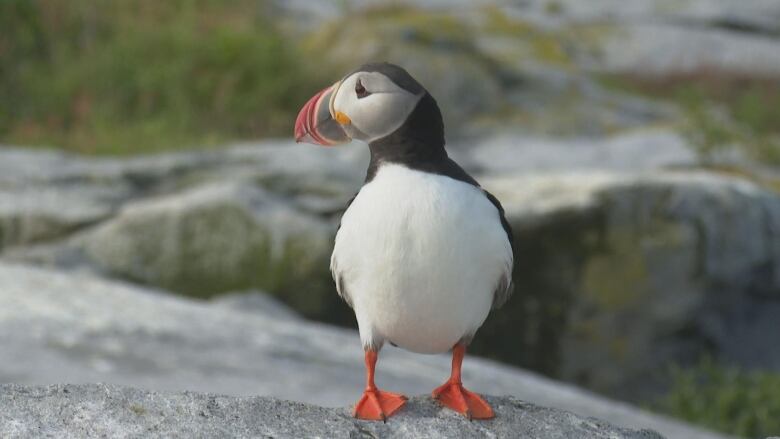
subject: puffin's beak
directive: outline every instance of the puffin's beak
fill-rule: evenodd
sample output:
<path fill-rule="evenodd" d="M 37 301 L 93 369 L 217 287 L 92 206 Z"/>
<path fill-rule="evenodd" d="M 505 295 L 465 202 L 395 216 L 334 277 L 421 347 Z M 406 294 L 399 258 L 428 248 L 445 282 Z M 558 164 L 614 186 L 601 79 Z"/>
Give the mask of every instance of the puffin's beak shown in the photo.
<path fill-rule="evenodd" d="M 351 140 L 338 122 L 334 118 L 330 111 L 332 97 L 339 86 L 340 81 L 332 86 L 325 89 L 314 95 L 303 107 L 300 111 L 296 119 L 294 135 L 297 143 L 303 142 L 326 146 L 330 146 L 347 142 Z"/>

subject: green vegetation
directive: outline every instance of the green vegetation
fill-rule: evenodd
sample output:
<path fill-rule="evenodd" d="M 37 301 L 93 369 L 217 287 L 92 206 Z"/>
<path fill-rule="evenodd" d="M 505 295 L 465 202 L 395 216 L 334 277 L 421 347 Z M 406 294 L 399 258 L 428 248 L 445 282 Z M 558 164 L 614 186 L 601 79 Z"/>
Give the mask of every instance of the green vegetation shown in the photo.
<path fill-rule="evenodd" d="M 718 365 L 711 358 L 700 362 L 696 367 L 689 369 L 675 368 L 672 372 L 674 384 L 669 394 L 654 407 L 673 416 L 728 433 L 748 437 L 763 437 L 775 435 L 780 432 L 780 373 L 772 372 L 746 372 Z"/>
<path fill-rule="evenodd" d="M 266 16 L 267 6 L 260 0 L 243 0 L 227 3 L 210 0 L 95 2 L 84 0 L 2 0 L 0 8 L 0 143 L 52 145 L 86 153 L 138 153 L 173 147 L 212 144 L 228 139 L 290 134 L 297 109 L 318 86 L 302 65 L 294 47 L 287 43 Z"/>
<path fill-rule="evenodd" d="M 526 45 L 530 49 L 528 54 L 532 54 L 532 58 L 560 67 L 570 67 L 571 61 L 564 47 L 568 42 L 568 37 L 562 34 L 542 29 L 530 23 L 507 15 L 500 7 L 484 7 L 485 20 L 479 30 L 484 34 L 506 37 L 513 39 L 513 50 Z M 506 61 L 510 62 L 517 60 L 517 53 L 512 53 Z M 548 3 L 548 7 L 556 4 Z"/>
<path fill-rule="evenodd" d="M 780 80 L 735 77 L 723 75 L 716 72 L 701 72 L 685 76 L 651 79 L 632 77 L 607 78 L 603 83 L 630 92 L 638 92 L 657 98 L 669 100 L 678 105 L 684 112 L 683 130 L 704 160 L 710 159 L 715 154 L 734 146 L 741 147 L 748 156 L 770 165 L 780 165 L 780 110 Z"/>
<path fill-rule="evenodd" d="M 330 61 L 336 59 L 335 64 L 345 64 L 353 67 L 365 61 L 366 57 L 380 59 L 384 58 L 391 59 L 400 54 L 408 62 L 416 48 L 445 47 L 450 61 L 460 52 L 466 52 L 471 56 L 484 58 L 484 55 L 473 46 L 473 28 L 455 17 L 447 14 L 422 11 L 416 8 L 399 4 L 387 4 L 359 9 L 340 19 L 326 24 L 307 37 L 305 44 L 306 50 L 311 53 L 321 53 L 328 50 Z M 435 54 L 436 50 L 428 50 L 427 55 Z"/>

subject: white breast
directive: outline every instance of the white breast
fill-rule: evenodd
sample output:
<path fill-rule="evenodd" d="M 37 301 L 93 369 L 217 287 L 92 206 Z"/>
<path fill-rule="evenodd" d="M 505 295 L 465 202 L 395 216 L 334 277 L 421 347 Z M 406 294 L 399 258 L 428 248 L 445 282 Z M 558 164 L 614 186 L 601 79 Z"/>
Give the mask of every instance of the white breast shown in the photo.
<path fill-rule="evenodd" d="M 383 164 L 373 180 L 362 188 L 343 217 L 336 241 L 331 263 L 334 276 L 355 310 L 364 346 L 379 347 L 386 340 L 412 351 L 426 353 L 444 352 L 464 337 L 473 335 L 488 315 L 495 290 L 499 282 L 511 275 L 512 255 L 511 246 L 501 225 L 498 211 L 479 188 L 444 176 L 416 171 L 396 164 Z"/>

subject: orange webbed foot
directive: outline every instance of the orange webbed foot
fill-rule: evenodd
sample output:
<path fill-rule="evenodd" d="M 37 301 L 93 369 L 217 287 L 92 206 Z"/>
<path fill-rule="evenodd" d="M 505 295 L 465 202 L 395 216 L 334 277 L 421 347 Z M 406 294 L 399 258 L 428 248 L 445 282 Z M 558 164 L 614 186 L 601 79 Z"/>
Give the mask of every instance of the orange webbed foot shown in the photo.
<path fill-rule="evenodd" d="M 406 403 L 407 399 L 404 395 L 383 391 L 376 389 L 371 390 L 367 389 L 354 408 L 353 417 L 366 420 L 377 420 L 386 421 L 387 417 L 391 416 L 395 413 Z"/>
<path fill-rule="evenodd" d="M 496 416 L 489 404 L 477 394 L 469 391 L 464 388 L 460 382 L 449 381 L 433 391 L 432 396 L 445 406 L 465 416 L 469 419 L 491 419 Z"/>

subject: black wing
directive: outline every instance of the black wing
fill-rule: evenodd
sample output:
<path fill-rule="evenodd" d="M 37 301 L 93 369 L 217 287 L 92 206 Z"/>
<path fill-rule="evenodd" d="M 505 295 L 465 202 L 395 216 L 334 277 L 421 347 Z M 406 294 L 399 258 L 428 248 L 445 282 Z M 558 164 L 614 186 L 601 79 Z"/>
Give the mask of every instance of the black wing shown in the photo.
<path fill-rule="evenodd" d="M 499 213 L 500 221 L 509 241 L 512 253 L 512 259 L 508 268 L 504 276 L 498 282 L 494 295 L 492 309 L 500 308 L 510 297 L 514 289 L 513 278 L 513 269 L 514 263 L 515 247 L 512 230 L 506 218 L 503 207 L 496 197 L 487 191 L 483 189 L 483 192 L 491 203 L 495 206 Z"/>
<path fill-rule="evenodd" d="M 342 276 L 338 268 L 338 264 L 334 254 L 331 258 L 330 266 L 330 270 L 338 293 L 341 298 L 352 308 L 353 306 L 351 299 L 344 285 Z M 350 206 L 355 199 L 358 193 L 352 196 L 350 200 L 348 201 L 344 210 L 345 212 Z M 341 221 L 340 220 L 337 230 L 337 234 L 341 227 Z"/>

